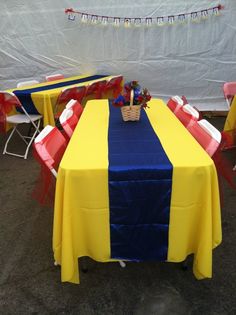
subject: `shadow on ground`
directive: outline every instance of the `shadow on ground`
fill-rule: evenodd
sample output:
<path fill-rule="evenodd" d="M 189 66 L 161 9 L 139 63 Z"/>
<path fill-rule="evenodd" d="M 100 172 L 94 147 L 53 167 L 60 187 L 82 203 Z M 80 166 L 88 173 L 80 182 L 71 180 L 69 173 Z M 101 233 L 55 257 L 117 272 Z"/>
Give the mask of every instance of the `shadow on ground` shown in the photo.
<path fill-rule="evenodd" d="M 236 314 L 236 270 L 235 266 L 236 256 L 236 192 L 232 190 L 224 183 L 223 188 L 224 199 L 222 209 L 223 243 L 214 250 L 213 261 L 213 278 L 199 281 L 194 278 L 192 271 L 192 258 L 188 260 L 189 270 L 183 271 L 180 264 L 168 263 L 128 263 L 126 268 L 120 268 L 119 263 L 97 263 L 88 258 L 84 258 L 88 265 L 89 273 L 81 273 L 81 285 L 76 285 L 60 282 L 60 267 L 53 266 L 52 235 L 53 209 L 41 207 L 31 198 L 31 193 L 39 171 L 38 166 L 31 154 L 27 160 L 0 155 L 0 161 L 0 278 L 0 314 L 91 314 L 149 315 L 153 314 L 162 315 L 168 315 L 205 314 L 209 315 Z M 209 120 L 221 130 L 223 126 L 224 118 L 213 118 Z M 236 151 L 227 152 L 229 159 L 236 161 Z M 1 153 L 6 137 L 0 136 L 0 145 Z M 19 143 L 15 142 L 15 147 L 19 147 Z"/>

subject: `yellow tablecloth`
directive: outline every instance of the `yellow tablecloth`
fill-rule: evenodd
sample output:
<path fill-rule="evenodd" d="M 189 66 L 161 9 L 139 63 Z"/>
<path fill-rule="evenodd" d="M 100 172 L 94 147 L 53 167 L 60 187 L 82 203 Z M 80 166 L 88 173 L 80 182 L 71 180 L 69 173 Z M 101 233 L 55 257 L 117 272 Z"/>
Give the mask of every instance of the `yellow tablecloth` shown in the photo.
<path fill-rule="evenodd" d="M 110 261 L 109 203 L 108 186 L 108 146 L 107 141 L 109 112 L 107 100 L 96 100 L 88 102 L 69 144 L 59 168 L 56 190 L 53 235 L 53 242 L 54 258 L 61 266 L 61 280 L 79 284 L 78 257 L 88 256 L 97 261 L 104 262 Z M 149 104 L 147 114 L 152 125 L 161 142 L 166 153 L 173 166 L 172 190 L 169 229 L 168 262 L 182 262 L 188 254 L 194 253 L 194 263 L 193 270 L 197 279 L 212 277 L 212 249 L 221 243 L 221 219 L 217 173 L 213 161 L 162 101 L 154 98 Z"/>
<path fill-rule="evenodd" d="M 236 96 L 234 96 L 226 119 L 224 127 L 224 131 L 228 131 L 236 129 Z"/>
<path fill-rule="evenodd" d="M 56 101 L 61 91 L 67 87 L 71 86 L 69 85 L 67 86 L 63 86 L 63 87 L 48 89 L 50 90 L 39 91 L 32 93 L 31 92 L 31 97 L 34 104 L 37 110 L 43 117 L 43 122 L 44 126 L 49 125 L 47 124 L 54 126 L 55 124 L 53 112 L 54 107 L 56 103 Z M 53 85 L 60 82 L 65 82 L 88 77 L 89 75 L 82 75 L 80 76 L 76 76 L 63 79 L 49 82 L 45 82 L 28 87 L 16 88 L 8 90 L 7 91 L 11 92 L 15 90 L 26 90 L 30 88 L 34 88 L 44 86 L 48 86 Z M 73 86 L 85 86 L 94 82 L 100 81 L 102 80 L 106 80 L 114 76 L 108 76 L 98 79 L 89 81 L 76 84 L 73 84 Z"/>

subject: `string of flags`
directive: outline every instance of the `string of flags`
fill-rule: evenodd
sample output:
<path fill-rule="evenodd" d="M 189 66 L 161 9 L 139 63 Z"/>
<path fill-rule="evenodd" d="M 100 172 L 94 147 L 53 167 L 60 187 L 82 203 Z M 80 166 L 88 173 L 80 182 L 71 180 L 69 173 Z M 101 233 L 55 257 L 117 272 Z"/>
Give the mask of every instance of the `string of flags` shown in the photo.
<path fill-rule="evenodd" d="M 178 24 L 184 24 L 189 20 L 197 23 L 207 19 L 212 16 L 219 16 L 221 10 L 225 8 L 220 4 L 213 7 L 191 12 L 163 16 L 151 17 L 130 17 L 108 16 L 102 15 L 92 14 L 85 12 L 81 12 L 72 8 L 65 9 L 65 13 L 70 21 L 75 21 L 76 17 L 78 18 L 81 23 L 85 23 L 95 25 L 101 25 L 105 26 L 111 24 L 117 27 L 122 26 L 126 27 L 137 26 L 160 26 Z"/>

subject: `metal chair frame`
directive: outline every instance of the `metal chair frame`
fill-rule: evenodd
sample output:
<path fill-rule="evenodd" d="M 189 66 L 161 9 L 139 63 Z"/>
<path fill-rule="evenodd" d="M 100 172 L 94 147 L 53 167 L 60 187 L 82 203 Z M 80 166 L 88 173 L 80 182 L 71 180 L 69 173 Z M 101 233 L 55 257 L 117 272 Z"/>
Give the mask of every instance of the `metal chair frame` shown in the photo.
<path fill-rule="evenodd" d="M 14 125 L 14 126 L 6 142 L 4 147 L 3 154 L 6 154 L 19 157 L 26 159 L 28 155 L 29 149 L 37 134 L 38 133 L 40 133 L 39 126 L 40 128 L 40 124 L 42 117 L 42 115 L 31 115 L 27 113 L 27 112 L 19 100 L 14 94 L 10 92 L 0 91 L 0 94 L 3 93 L 9 97 L 14 98 L 15 102 L 13 106 L 18 107 L 20 107 L 23 112 L 23 114 L 17 114 L 9 116 L 6 117 L 6 122 Z M 15 133 L 17 133 L 22 140 L 26 145 L 27 146 L 24 154 L 19 154 L 12 152 L 8 150 L 8 145 L 10 141 Z M 24 124 L 24 123 L 29 124 L 35 128 L 35 130 L 32 136 L 26 136 L 24 135 L 17 129 L 19 125 Z"/>

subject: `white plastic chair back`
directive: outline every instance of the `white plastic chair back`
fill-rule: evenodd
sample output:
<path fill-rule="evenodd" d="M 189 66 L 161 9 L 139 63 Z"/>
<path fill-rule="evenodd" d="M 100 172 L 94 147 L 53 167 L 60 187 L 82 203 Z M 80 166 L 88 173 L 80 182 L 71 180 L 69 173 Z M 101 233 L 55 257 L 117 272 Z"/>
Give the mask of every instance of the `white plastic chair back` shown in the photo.
<path fill-rule="evenodd" d="M 185 105 L 184 104 L 184 103 L 180 96 L 176 95 L 177 96 L 173 96 L 172 99 L 173 100 L 178 104 L 181 106 Z"/>
<path fill-rule="evenodd" d="M 194 108 L 190 105 L 189 104 L 185 104 L 185 106 L 184 104 L 182 108 L 183 110 L 183 111 L 189 114 L 195 118 L 197 121 L 199 118 L 199 112 Z"/>
<path fill-rule="evenodd" d="M 233 98 L 236 94 L 236 82 L 225 82 L 223 86 L 223 90 L 224 96 L 226 100 L 226 102 L 228 106 L 229 109 L 231 105 L 231 102 Z"/>
<path fill-rule="evenodd" d="M 42 140 L 55 128 L 49 125 L 45 126 L 44 128 L 36 138 L 35 137 L 34 143 L 38 143 L 42 141 Z"/>
<path fill-rule="evenodd" d="M 37 84 L 39 84 L 39 81 L 35 80 L 33 80 L 29 81 L 20 82 L 17 84 L 17 88 L 19 88 L 27 86 L 31 86 Z"/>
<path fill-rule="evenodd" d="M 176 113 L 184 104 L 183 100 L 178 96 L 177 95 L 171 98 L 176 104 L 176 107 L 173 112 L 176 114 Z"/>
<path fill-rule="evenodd" d="M 73 112 L 73 110 L 69 108 L 68 110 L 66 107 L 66 110 L 65 108 L 59 118 L 59 120 L 61 124 L 61 125 L 67 121 L 71 116 L 72 118 Z"/>
<path fill-rule="evenodd" d="M 6 122 L 13 125 L 14 126 L 7 139 L 4 147 L 3 154 L 6 154 L 24 158 L 25 159 L 26 159 L 28 155 L 29 149 L 37 134 L 40 133 L 39 129 L 42 116 L 43 115 L 34 115 L 28 114 L 26 110 L 21 103 L 14 93 L 10 92 L 2 91 L 0 91 L 0 95 L 8 102 L 14 106 L 12 107 L 18 106 L 22 109 L 23 113 L 19 113 L 8 116 L 6 116 Z M 19 154 L 8 150 L 8 146 L 9 142 L 15 133 L 19 134 L 18 135 L 23 141 L 26 145 L 26 149 L 24 154 Z M 20 128 L 18 130 L 18 126 L 25 123 L 30 124 L 34 128 L 34 132 L 32 136 L 28 135 L 27 136 L 23 134 Z"/>
<path fill-rule="evenodd" d="M 66 108 L 67 109 L 71 109 L 76 103 L 77 105 L 77 101 L 73 99 L 72 99 L 67 103 Z"/>
<path fill-rule="evenodd" d="M 197 122 L 209 135 L 219 143 L 221 142 L 221 138 L 222 138 L 220 131 L 217 129 L 210 123 L 207 120 L 203 119 Z"/>
<path fill-rule="evenodd" d="M 52 74 L 54 75 L 50 75 L 46 76 L 46 81 L 49 81 L 47 82 L 51 81 L 63 79 L 65 78 L 63 74 Z"/>

